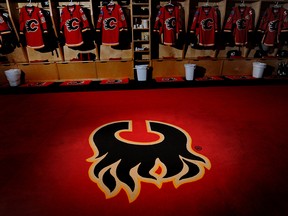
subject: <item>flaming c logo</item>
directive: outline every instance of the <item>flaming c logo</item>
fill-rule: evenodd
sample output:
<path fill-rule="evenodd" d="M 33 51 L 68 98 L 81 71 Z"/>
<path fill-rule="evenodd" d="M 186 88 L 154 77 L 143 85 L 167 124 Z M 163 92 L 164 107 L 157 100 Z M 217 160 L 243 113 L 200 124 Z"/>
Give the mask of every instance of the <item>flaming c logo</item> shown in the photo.
<path fill-rule="evenodd" d="M 114 30 L 116 27 L 117 23 L 117 19 L 115 17 L 111 17 L 104 20 L 104 29 L 107 30 Z"/>
<path fill-rule="evenodd" d="M 31 19 L 29 20 L 25 23 L 25 24 L 27 32 L 36 32 L 38 28 L 39 24 L 39 22 L 35 19 Z"/>
<path fill-rule="evenodd" d="M 165 21 L 165 23 L 167 30 L 174 30 L 176 26 L 176 18 L 174 17 L 170 17 L 172 18 L 167 18 Z"/>
<path fill-rule="evenodd" d="M 272 32 L 277 31 L 279 21 L 277 20 L 272 20 L 274 21 L 270 21 L 268 25 L 269 27 L 268 28 L 269 32 Z"/>
<path fill-rule="evenodd" d="M 191 146 L 192 142 L 191 138 L 187 132 L 176 126 L 162 122 L 146 120 L 146 124 L 147 132 L 155 135 L 158 139 L 151 142 L 139 142 L 126 139 L 120 134 L 123 132 L 132 132 L 132 121 L 121 121 L 113 122 L 103 125 L 92 132 L 89 139 L 91 147 L 94 152 L 94 156 L 86 160 L 92 163 L 89 170 L 89 176 L 92 181 L 96 183 L 100 189 L 104 192 L 107 198 L 111 198 L 117 195 L 123 189 L 126 193 L 130 202 L 134 202 L 140 193 L 141 187 L 141 182 L 152 183 L 161 188 L 163 182 L 172 182 L 176 188 L 183 184 L 199 180 L 203 177 L 206 169 L 210 169 L 211 165 L 208 158 L 193 151 Z"/>
<path fill-rule="evenodd" d="M 236 21 L 236 25 L 238 29 L 239 30 L 245 30 L 246 26 L 246 20 L 244 19 L 239 19 Z"/>
<path fill-rule="evenodd" d="M 211 30 L 213 26 L 213 21 L 214 23 L 213 19 L 209 18 L 205 19 L 204 18 L 201 22 L 202 26 L 202 28 L 204 31 L 209 30 Z"/>
<path fill-rule="evenodd" d="M 65 23 L 66 26 L 68 31 L 70 32 L 73 31 L 77 30 L 79 28 L 79 24 L 80 22 L 78 18 L 71 18 L 73 19 L 68 19 Z"/>

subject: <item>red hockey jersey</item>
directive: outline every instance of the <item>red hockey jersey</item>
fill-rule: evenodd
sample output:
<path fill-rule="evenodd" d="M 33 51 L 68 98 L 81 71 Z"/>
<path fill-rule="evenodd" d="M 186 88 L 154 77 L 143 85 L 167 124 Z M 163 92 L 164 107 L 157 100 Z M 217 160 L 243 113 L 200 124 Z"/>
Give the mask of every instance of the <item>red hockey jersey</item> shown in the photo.
<path fill-rule="evenodd" d="M 85 14 L 82 9 L 80 5 L 74 5 L 76 4 L 72 5 L 68 5 L 62 9 L 61 13 L 60 32 L 64 34 L 65 40 L 65 44 L 69 47 L 76 47 L 81 45 L 84 43 L 83 40 L 82 32 L 86 31 L 90 29 L 89 23 Z"/>
<path fill-rule="evenodd" d="M 191 33 L 196 35 L 198 39 L 198 44 L 201 46 L 214 46 L 215 44 L 215 32 L 218 32 L 218 12 L 216 8 L 209 6 L 203 6 L 198 8 L 194 15 L 194 16 L 191 27 L 190 32 Z"/>
<path fill-rule="evenodd" d="M 120 5 L 116 4 L 111 4 L 113 5 L 107 5 L 102 7 L 99 15 L 97 23 L 96 30 L 98 32 L 102 31 L 102 44 L 105 45 L 118 45 L 119 43 L 119 39 L 120 31 L 125 30 L 127 30 L 127 23 L 122 9 Z"/>
<path fill-rule="evenodd" d="M 8 13 L 4 12 L 0 12 L 0 34 L 4 34 L 11 33 L 11 29 L 7 21 L 8 19 Z"/>
<path fill-rule="evenodd" d="M 25 34 L 27 46 L 35 49 L 42 48 L 44 47 L 43 36 L 42 34 L 47 32 L 46 20 L 45 19 L 40 9 L 40 8 L 34 6 L 28 7 L 30 6 L 25 6 L 20 9 L 19 25 L 20 23 L 20 34 Z"/>
<path fill-rule="evenodd" d="M 279 34 L 282 32 L 288 32 L 288 15 L 287 10 L 283 9 L 285 8 L 279 8 L 273 7 L 271 8 L 267 8 L 260 23 L 258 31 L 259 31 L 265 34 L 264 35 L 261 42 L 265 45 L 268 46 L 273 46 L 279 43 Z"/>
<path fill-rule="evenodd" d="M 246 45 L 248 42 L 248 32 L 252 32 L 254 28 L 254 12 L 251 7 L 245 6 L 238 6 L 233 8 L 230 14 L 224 27 L 224 31 L 227 32 L 233 32 L 233 34 L 235 45 L 240 46 Z"/>
<path fill-rule="evenodd" d="M 177 34 L 181 32 L 182 30 L 180 15 L 179 11 L 180 11 L 178 6 L 170 5 L 165 6 L 161 7 L 156 18 L 153 31 L 158 32 L 162 37 L 162 43 L 166 45 L 174 45 L 177 38 Z"/>

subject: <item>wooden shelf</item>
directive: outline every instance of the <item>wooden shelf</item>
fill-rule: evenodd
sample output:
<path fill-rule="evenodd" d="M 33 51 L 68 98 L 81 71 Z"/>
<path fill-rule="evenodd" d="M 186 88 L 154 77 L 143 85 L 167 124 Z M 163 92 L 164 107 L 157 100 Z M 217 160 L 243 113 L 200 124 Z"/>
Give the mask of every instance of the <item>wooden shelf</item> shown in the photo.
<path fill-rule="evenodd" d="M 150 62 L 150 59 L 144 59 L 140 60 L 133 60 L 138 63 Z"/>
<path fill-rule="evenodd" d="M 149 18 L 149 15 L 133 15 L 133 18 Z"/>
<path fill-rule="evenodd" d="M 134 5 L 137 6 L 149 6 L 149 3 L 138 3 L 132 2 L 133 7 Z"/>
<path fill-rule="evenodd" d="M 151 29 L 147 28 L 133 28 L 133 30 L 138 31 L 149 31 Z"/>
<path fill-rule="evenodd" d="M 139 51 L 133 51 L 136 53 L 149 53 L 151 51 L 149 50 L 142 50 L 144 51 L 141 50 Z"/>
<path fill-rule="evenodd" d="M 133 53 L 134 65 L 145 63 L 151 64 L 151 20 L 150 18 L 151 14 L 152 0 L 147 1 L 149 2 L 132 2 L 131 13 L 131 19 L 132 27 L 143 22 L 143 20 L 148 20 L 148 28 L 132 28 L 132 45 Z M 148 50 L 135 50 L 138 48 L 144 48 L 144 43 Z M 143 14 L 139 14 L 142 8 L 145 8 L 146 11 L 141 13 L 145 13 Z M 146 36 L 147 38 L 149 40 L 146 40 Z"/>
<path fill-rule="evenodd" d="M 147 40 L 135 40 L 132 42 L 137 43 L 149 43 L 151 41 Z"/>

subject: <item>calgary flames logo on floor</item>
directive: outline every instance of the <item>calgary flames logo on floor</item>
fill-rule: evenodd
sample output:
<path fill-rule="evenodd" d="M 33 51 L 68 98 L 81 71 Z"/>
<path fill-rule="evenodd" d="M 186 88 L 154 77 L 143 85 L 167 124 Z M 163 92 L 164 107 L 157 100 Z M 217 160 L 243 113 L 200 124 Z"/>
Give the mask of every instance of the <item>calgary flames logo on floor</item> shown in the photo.
<path fill-rule="evenodd" d="M 94 156 L 86 160 L 92 163 L 89 170 L 89 176 L 92 181 L 98 184 L 99 188 L 104 192 L 107 198 L 111 198 L 117 195 L 123 189 L 126 193 L 130 202 L 135 201 L 139 194 L 141 189 L 141 182 L 153 183 L 161 189 L 162 183 L 171 181 L 176 188 L 183 184 L 199 180 L 203 177 L 206 169 L 210 169 L 211 165 L 208 158 L 193 151 L 191 146 L 192 142 L 191 138 L 187 132 L 176 126 L 162 122 L 152 121 L 146 121 L 147 132 L 157 135 L 158 139 L 151 142 L 142 142 L 132 141 L 124 138 L 120 133 L 127 132 L 132 132 L 132 121 L 119 121 L 106 124 L 94 130 L 90 136 L 89 141 L 94 152 Z"/>

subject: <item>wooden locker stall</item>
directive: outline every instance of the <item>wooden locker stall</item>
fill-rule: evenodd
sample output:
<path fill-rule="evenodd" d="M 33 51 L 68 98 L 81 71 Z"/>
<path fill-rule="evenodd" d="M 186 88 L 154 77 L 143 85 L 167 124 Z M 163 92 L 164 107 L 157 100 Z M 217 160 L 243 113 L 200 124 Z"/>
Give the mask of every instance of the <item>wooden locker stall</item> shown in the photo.
<path fill-rule="evenodd" d="M 51 2 L 47 0 L 47 5 L 44 4 L 44 2 L 39 1 L 7 0 L 9 7 L 10 12 L 13 20 L 15 31 L 17 32 L 17 36 L 21 44 L 22 48 L 22 56 L 19 52 L 20 55 L 15 58 L 17 58 L 16 62 L 25 62 L 22 60 L 20 60 L 23 55 L 28 62 L 36 62 L 47 61 L 51 62 L 60 61 L 62 57 L 58 54 L 59 52 L 59 48 L 57 43 L 57 39 L 55 33 L 55 27 L 52 22 L 53 18 L 52 17 L 52 9 Z M 43 33 L 43 38 L 47 36 L 47 38 L 52 38 L 55 45 L 53 52 L 48 49 L 40 49 L 32 48 L 26 45 L 27 41 L 25 43 L 25 31 L 23 35 L 20 34 L 20 11 L 23 7 L 27 8 L 27 12 L 28 10 L 34 11 L 34 8 L 37 7 L 41 9 L 46 21 L 47 27 L 47 33 Z M 42 28 L 40 24 L 36 24 L 38 28 Z M 47 47 L 52 48 L 51 43 Z"/>
<path fill-rule="evenodd" d="M 19 23 L 19 14 L 18 9 L 17 11 L 18 6 L 17 2 L 6 0 L 1 0 L 0 3 L 0 9 L 8 13 L 10 22 L 11 22 L 12 31 L 14 32 L 15 36 L 14 36 L 18 43 L 20 41 L 19 34 L 18 35 Z M 5 55 L 6 59 L 7 57 L 8 62 L 28 62 L 28 57 L 27 53 L 26 48 L 21 45 L 23 44 L 18 44 L 18 45 L 12 53 L 6 54 Z"/>
<path fill-rule="evenodd" d="M 104 79 L 118 79 L 125 78 L 134 79 L 133 61 L 129 60 L 126 61 L 124 60 L 121 61 L 117 60 L 110 61 L 112 60 L 108 61 L 97 61 L 96 64 L 97 78 L 101 80 Z"/>
<path fill-rule="evenodd" d="M 131 33 L 131 29 L 130 5 L 125 2 L 119 1 L 114 1 L 112 0 L 108 2 L 108 4 L 113 6 L 118 4 L 123 12 L 125 19 L 126 24 L 127 22 L 127 32 L 126 30 L 120 31 L 120 34 L 119 45 L 108 45 L 102 43 L 102 30 L 97 30 L 97 34 L 96 35 L 97 39 L 97 43 L 99 51 L 99 60 L 103 61 L 107 61 L 115 59 L 119 59 L 124 60 L 128 59 L 132 60 Z M 106 7 L 107 6 L 103 4 L 103 1 L 96 1 L 97 4 L 94 11 L 94 15 L 95 27 L 97 27 L 98 18 L 102 7 Z"/>
<path fill-rule="evenodd" d="M 240 59 L 242 60 L 236 59 L 229 59 L 231 60 L 226 60 L 223 62 L 223 66 L 222 75 L 251 75 L 252 73 L 253 65 L 252 67 L 253 61 L 252 59 Z"/>
<path fill-rule="evenodd" d="M 90 79 L 94 80 L 97 78 L 95 62 L 68 62 L 70 63 L 64 62 L 58 62 L 57 64 L 56 62 L 58 72 L 59 74 L 59 80 L 63 80 L 61 81 L 68 80 L 81 80 Z"/>
<path fill-rule="evenodd" d="M 249 33 L 253 36 L 255 31 L 257 22 L 258 22 L 260 11 L 261 2 L 257 0 L 249 1 L 233 0 L 235 1 L 227 1 L 226 4 L 226 11 L 225 16 L 223 21 L 222 32 L 223 34 L 224 32 L 225 25 L 231 12 L 234 6 L 235 7 L 241 7 L 246 8 L 244 7 L 249 7 L 252 9 L 253 13 L 253 17 L 252 22 L 254 27 L 253 32 Z M 248 43 L 247 45 L 236 46 L 226 45 L 219 50 L 218 53 L 217 57 L 224 58 L 226 58 L 229 51 L 235 50 L 240 51 L 243 58 L 247 58 L 249 54 L 253 53 L 253 49 L 249 43 L 252 38 L 249 38 Z M 231 33 L 232 37 L 234 36 Z"/>
<path fill-rule="evenodd" d="M 152 36 L 154 37 L 153 44 L 152 43 L 153 52 L 155 52 L 158 54 L 153 56 L 153 58 L 162 59 L 171 58 L 180 59 L 184 59 L 184 51 L 186 35 L 187 24 L 188 20 L 189 8 L 189 0 L 183 0 L 179 1 L 153 1 L 151 2 L 153 9 L 151 19 Z M 175 44 L 171 45 L 164 44 L 163 41 L 164 33 L 160 34 L 155 24 L 159 10 L 164 7 L 165 8 L 169 7 L 170 5 L 175 8 L 179 9 L 179 17 L 177 17 L 175 25 L 179 28 L 179 32 L 176 37 Z"/>
<path fill-rule="evenodd" d="M 288 10 L 288 1 L 286 0 L 280 1 L 262 0 L 259 5 L 259 14 L 257 26 L 261 23 L 260 22 L 263 18 L 263 16 L 265 12 L 268 8 L 273 8 L 278 9 L 283 8 L 287 10 Z M 268 57 L 277 57 L 278 50 L 279 51 L 283 49 L 283 50 L 287 50 L 288 48 L 288 44 L 287 44 L 283 46 L 281 45 L 277 42 L 274 47 L 268 47 L 270 48 L 263 46 L 263 44 L 259 45 L 256 47 L 254 47 L 254 50 L 251 50 L 251 55 L 250 53 L 249 57 L 253 57 L 256 51 L 259 50 L 265 50 Z M 276 14 L 279 15 L 279 13 L 277 10 Z"/>
<path fill-rule="evenodd" d="M 152 75 L 153 78 L 160 77 L 183 76 L 182 77 L 185 75 L 184 64 L 188 63 L 188 60 L 181 60 L 183 59 L 175 60 L 167 60 L 159 59 L 157 60 L 152 60 L 152 66 L 153 70 Z"/>
<path fill-rule="evenodd" d="M 216 76 L 220 76 L 222 75 L 223 61 L 222 59 L 213 59 L 201 60 L 191 59 L 187 62 L 191 64 L 196 64 L 195 75 L 195 77 Z"/>
<path fill-rule="evenodd" d="M 55 81 L 59 80 L 59 77 L 57 68 L 55 63 L 51 63 L 47 62 L 48 63 L 35 63 L 31 64 L 23 63 L 18 63 L 18 67 L 24 72 L 25 76 L 25 81 L 27 82 L 31 82 L 50 81 Z"/>
<path fill-rule="evenodd" d="M 94 4 L 92 0 L 75 1 L 71 0 L 72 1 L 59 1 L 57 7 L 58 11 L 55 11 L 53 15 L 58 37 L 60 37 L 60 41 L 64 40 L 65 41 L 61 42 L 63 53 L 63 57 L 62 61 L 68 62 L 77 60 L 80 61 L 84 61 L 78 56 L 81 56 L 81 54 L 85 54 L 94 56 L 95 54 L 95 59 L 90 60 L 93 61 L 99 58 L 98 53 L 98 49 L 97 45 L 95 41 L 95 29 L 94 14 L 93 9 L 94 11 Z M 60 26 L 62 9 L 66 7 L 72 8 L 76 6 L 74 5 L 79 5 L 86 16 L 85 19 L 87 19 L 89 24 L 89 29 L 86 31 L 82 33 L 83 39 L 85 33 L 89 38 L 89 40 L 84 39 L 84 44 L 78 46 L 76 45 L 70 46 L 66 46 L 68 45 L 63 43 L 66 41 L 65 35 L 61 32 Z M 79 21 L 79 25 L 81 26 L 81 21 Z"/>
<path fill-rule="evenodd" d="M 199 43 L 199 38 L 197 39 L 196 44 L 197 46 L 192 45 L 192 41 L 191 36 L 192 38 L 191 28 L 192 22 L 195 14 L 198 9 L 198 8 L 207 7 L 215 8 L 219 11 L 218 22 L 218 35 L 221 31 L 223 24 L 224 17 L 226 13 L 226 0 L 218 0 L 214 1 L 204 0 L 194 1 L 190 0 L 189 15 L 189 20 L 187 28 L 187 38 L 185 50 L 185 58 L 192 59 L 194 59 L 200 57 L 209 57 L 213 58 L 217 57 L 218 53 L 219 46 L 220 45 L 215 42 L 215 46 L 211 46 L 203 47 L 197 45 L 198 41 Z"/>

